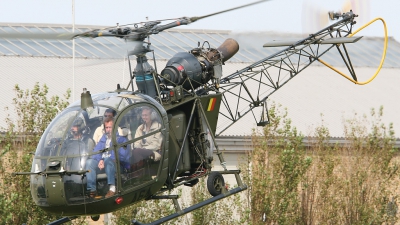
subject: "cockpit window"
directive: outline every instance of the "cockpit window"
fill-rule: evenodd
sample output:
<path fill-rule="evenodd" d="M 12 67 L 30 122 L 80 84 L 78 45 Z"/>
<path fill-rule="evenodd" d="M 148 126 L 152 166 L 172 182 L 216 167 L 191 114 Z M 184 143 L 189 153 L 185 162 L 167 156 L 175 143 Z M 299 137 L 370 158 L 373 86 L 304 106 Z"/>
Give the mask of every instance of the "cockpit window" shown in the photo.
<path fill-rule="evenodd" d="M 128 189 L 152 180 L 157 177 L 161 159 L 163 152 L 162 153 L 163 136 L 161 132 L 162 127 L 161 118 L 155 109 L 149 106 L 142 106 L 138 107 L 133 107 L 123 112 L 118 119 L 119 123 L 118 127 L 122 128 L 123 133 L 122 134 L 127 136 L 130 141 L 131 149 L 128 166 L 121 174 L 121 179 L 124 189 Z"/>
<path fill-rule="evenodd" d="M 59 149 L 61 142 L 65 140 L 68 136 L 68 132 L 70 132 L 66 128 L 71 126 L 72 123 L 79 113 L 79 109 L 72 109 L 65 112 L 57 117 L 51 124 L 49 128 L 48 127 L 41 139 L 36 152 L 35 156 L 55 156 L 59 154 Z"/>
<path fill-rule="evenodd" d="M 118 97 L 120 96 L 114 92 L 112 96 L 104 96 L 106 95 L 96 96 L 94 98 L 94 103 L 97 105 L 108 105 L 119 110 L 120 110 L 130 105 L 130 102 L 125 98 Z"/>

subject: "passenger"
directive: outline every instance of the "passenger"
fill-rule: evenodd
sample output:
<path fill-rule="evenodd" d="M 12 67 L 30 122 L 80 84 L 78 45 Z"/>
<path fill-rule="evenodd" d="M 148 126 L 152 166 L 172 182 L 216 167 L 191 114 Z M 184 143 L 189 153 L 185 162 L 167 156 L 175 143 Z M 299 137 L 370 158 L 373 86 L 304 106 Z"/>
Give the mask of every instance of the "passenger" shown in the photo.
<path fill-rule="evenodd" d="M 105 134 L 104 126 L 102 125 L 97 128 L 96 129 L 93 136 L 93 139 L 95 142 L 97 144 L 102 136 Z M 103 123 L 104 123 L 105 120 L 109 118 L 113 118 L 117 115 L 116 111 L 110 108 L 107 108 L 104 114 Z M 129 134 L 129 130 L 126 128 L 120 128 L 119 126 L 118 131 L 119 135 L 121 136 L 125 136 L 125 137 Z"/>
<path fill-rule="evenodd" d="M 96 178 L 97 174 L 105 171 L 107 178 L 107 182 L 109 186 L 109 190 L 105 196 L 106 198 L 114 195 L 116 191 L 115 183 L 116 161 L 114 150 L 110 150 L 101 154 L 97 154 L 93 155 L 87 160 L 86 165 L 86 169 L 90 172 L 86 173 L 87 177 L 87 189 L 89 192 L 89 196 L 93 198 L 100 198 L 102 197 L 97 195 L 96 184 Z M 95 147 L 93 151 L 95 152 L 100 151 L 113 146 L 111 142 L 114 122 L 113 118 L 107 118 L 104 123 L 104 128 L 105 132 Z M 125 148 L 121 146 L 118 150 L 118 153 L 121 167 L 126 168 L 129 162 L 129 153 L 130 151 L 129 146 Z M 120 137 L 117 131 L 116 136 L 117 143 L 122 143 L 128 140 L 124 137 Z"/>
<path fill-rule="evenodd" d="M 95 142 L 97 144 L 102 136 L 103 136 L 105 132 L 104 130 L 104 126 L 102 125 L 95 130 L 93 137 L 93 139 Z M 114 118 L 116 115 L 116 111 L 112 109 L 109 108 L 108 110 L 107 108 L 104 114 L 103 123 L 108 118 Z"/>
<path fill-rule="evenodd" d="M 149 136 L 145 137 L 138 141 L 134 142 L 134 147 L 132 153 L 131 163 L 133 164 L 151 156 L 153 157 L 155 161 L 158 161 L 162 158 L 160 153 L 162 141 L 162 135 L 160 131 Z M 147 107 L 143 107 L 141 115 L 143 122 L 137 129 L 135 134 L 135 138 L 138 138 L 154 131 L 161 128 L 161 125 L 156 119 L 157 114 L 151 108 Z"/>

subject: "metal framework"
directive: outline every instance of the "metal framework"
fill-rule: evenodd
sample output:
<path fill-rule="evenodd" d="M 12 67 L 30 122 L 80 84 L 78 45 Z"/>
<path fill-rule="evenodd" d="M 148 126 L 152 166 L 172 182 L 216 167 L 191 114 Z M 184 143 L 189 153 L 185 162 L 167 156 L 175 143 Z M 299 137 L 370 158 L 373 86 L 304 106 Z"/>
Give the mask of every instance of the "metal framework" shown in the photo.
<path fill-rule="evenodd" d="M 357 80 L 355 74 L 350 58 L 344 43 L 333 44 L 330 41 L 328 47 L 326 41 L 332 38 L 336 38 L 345 37 L 351 34 L 356 15 L 351 12 L 341 15 L 342 19 L 335 23 L 315 33 L 304 39 L 297 41 L 293 41 L 289 46 L 278 52 L 228 76 L 221 79 L 218 91 L 223 93 L 223 97 L 221 105 L 217 136 L 223 132 L 235 123 L 242 117 L 251 112 L 258 126 L 262 126 L 268 124 L 268 117 L 266 101 L 270 95 L 276 91 L 334 47 L 338 49 L 343 60 L 354 79 Z M 229 102 L 234 102 L 236 98 L 236 105 L 232 106 Z"/>

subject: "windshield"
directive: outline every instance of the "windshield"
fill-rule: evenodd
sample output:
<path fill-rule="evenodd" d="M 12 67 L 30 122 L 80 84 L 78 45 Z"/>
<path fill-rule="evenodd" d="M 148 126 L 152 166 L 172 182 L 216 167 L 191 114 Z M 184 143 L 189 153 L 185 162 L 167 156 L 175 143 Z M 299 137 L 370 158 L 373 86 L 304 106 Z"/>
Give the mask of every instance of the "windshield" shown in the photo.
<path fill-rule="evenodd" d="M 87 202 L 100 200 L 116 193 L 118 191 L 131 190 L 155 179 L 159 172 L 159 167 L 163 149 L 163 125 L 161 117 L 157 109 L 139 99 L 132 97 L 126 98 L 113 96 L 107 97 L 115 108 L 108 105 L 97 105 L 86 111 L 81 109 L 78 104 L 69 107 L 55 118 L 43 134 L 36 151 L 31 171 L 39 174 L 31 176 L 32 195 L 37 204 L 45 206 L 59 204 L 60 199 L 67 204 L 83 204 Z M 60 191 L 65 194 L 65 198 L 60 197 Z M 103 98 L 102 103 L 107 102 Z M 117 109 L 123 105 L 121 110 Z M 49 190 L 54 187 L 53 191 Z"/>

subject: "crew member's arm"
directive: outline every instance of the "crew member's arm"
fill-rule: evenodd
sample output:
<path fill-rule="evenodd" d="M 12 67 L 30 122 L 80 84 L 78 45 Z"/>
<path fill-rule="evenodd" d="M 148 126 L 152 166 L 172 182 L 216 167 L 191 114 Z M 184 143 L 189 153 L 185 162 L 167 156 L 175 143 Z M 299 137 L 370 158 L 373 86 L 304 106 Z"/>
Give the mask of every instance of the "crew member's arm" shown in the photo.
<path fill-rule="evenodd" d="M 147 137 L 147 141 L 148 145 L 144 148 L 151 150 L 160 150 L 160 149 L 162 142 L 162 136 L 161 132 L 158 132 L 154 134 Z"/>
<path fill-rule="evenodd" d="M 142 136 L 143 134 L 143 133 L 142 129 L 143 125 L 141 125 L 136 129 L 135 136 L 133 137 L 137 138 Z M 139 141 L 134 142 L 134 148 L 142 148 L 143 146 L 141 144 L 141 140 L 137 140 Z"/>
<path fill-rule="evenodd" d="M 130 145 L 125 146 L 127 147 L 120 147 L 118 151 L 119 158 L 120 160 L 120 164 L 125 168 L 129 168 L 130 155 L 130 151 L 131 151 Z M 123 143 L 128 141 L 128 139 L 124 137 L 119 137 L 117 141 L 119 143 Z"/>
<path fill-rule="evenodd" d="M 93 152 L 98 152 L 98 154 L 95 154 L 90 157 L 98 162 L 98 166 L 100 169 L 104 168 L 104 160 L 102 159 L 102 155 L 99 151 L 103 149 L 104 148 L 104 144 L 101 143 L 102 139 L 100 139 L 99 143 L 94 147 Z"/>

